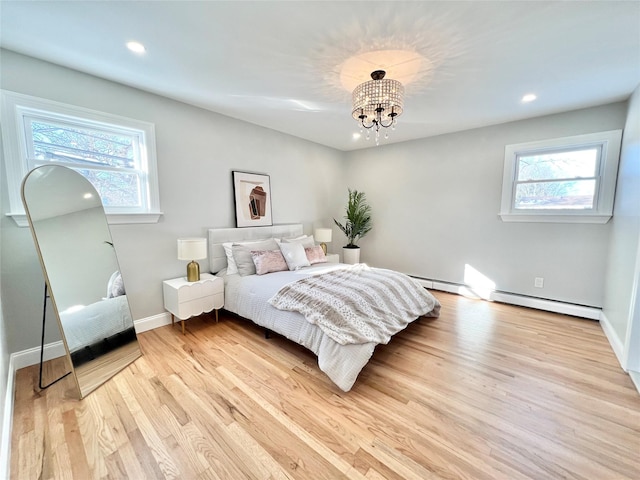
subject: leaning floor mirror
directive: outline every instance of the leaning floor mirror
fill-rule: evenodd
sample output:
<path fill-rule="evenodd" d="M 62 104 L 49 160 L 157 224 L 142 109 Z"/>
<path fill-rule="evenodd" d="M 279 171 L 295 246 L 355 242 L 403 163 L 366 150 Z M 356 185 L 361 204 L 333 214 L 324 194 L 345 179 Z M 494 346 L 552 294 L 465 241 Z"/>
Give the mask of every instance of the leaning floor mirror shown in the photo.
<path fill-rule="evenodd" d="M 113 242 L 100 196 L 92 184 L 83 176 L 70 168 L 54 165 L 45 165 L 32 170 L 25 178 L 22 185 L 22 199 L 48 288 L 50 300 L 57 317 L 66 351 L 81 399 L 138 358 L 141 354 Z"/>

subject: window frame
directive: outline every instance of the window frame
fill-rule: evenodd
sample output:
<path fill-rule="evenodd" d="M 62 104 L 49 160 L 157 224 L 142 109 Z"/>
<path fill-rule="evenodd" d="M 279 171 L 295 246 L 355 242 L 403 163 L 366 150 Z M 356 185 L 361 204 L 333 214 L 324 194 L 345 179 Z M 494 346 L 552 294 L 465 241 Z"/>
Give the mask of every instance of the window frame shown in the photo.
<path fill-rule="evenodd" d="M 622 134 L 622 129 L 564 137 L 518 144 L 506 145 L 504 163 L 500 217 L 505 222 L 542 222 L 565 223 L 607 223 L 613 214 L 613 208 Z M 520 157 L 538 154 L 594 148 L 599 148 L 600 156 L 597 160 L 596 182 L 593 205 L 591 209 L 559 208 L 534 208 L 520 209 L 515 207 L 516 189 L 519 183 L 517 179 L 519 161 Z"/>
<path fill-rule="evenodd" d="M 141 208 L 125 207 L 105 207 L 108 224 L 157 223 L 162 213 L 160 208 L 155 141 L 155 124 L 138 120 L 8 91 L 2 89 L 1 93 L 3 123 L 2 134 L 10 211 L 7 215 L 13 218 L 17 225 L 23 227 L 28 225 L 20 192 L 23 179 L 35 165 L 28 155 L 29 148 L 25 122 L 35 118 L 56 123 L 69 123 L 80 127 L 111 131 L 128 132 L 139 137 L 140 143 L 140 169 L 136 171 L 141 181 L 142 196 L 144 201 Z M 62 162 L 45 162 L 50 165 L 57 164 L 69 167 L 73 164 Z"/>

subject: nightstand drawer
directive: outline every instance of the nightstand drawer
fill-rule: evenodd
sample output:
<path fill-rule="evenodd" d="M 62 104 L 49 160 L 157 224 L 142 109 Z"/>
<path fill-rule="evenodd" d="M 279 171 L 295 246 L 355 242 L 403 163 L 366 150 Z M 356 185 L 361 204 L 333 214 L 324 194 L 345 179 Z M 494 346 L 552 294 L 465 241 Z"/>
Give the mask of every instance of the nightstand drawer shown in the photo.
<path fill-rule="evenodd" d="M 200 280 L 195 282 L 188 282 L 185 277 L 163 281 L 163 291 L 165 308 L 174 316 L 183 321 L 191 317 L 216 310 L 216 321 L 217 319 L 217 310 L 224 306 L 224 282 L 222 278 L 213 276 L 212 274 L 203 273 Z M 184 332 L 184 321 L 183 323 L 183 334 Z"/>
<path fill-rule="evenodd" d="M 194 316 L 204 312 L 209 312 L 215 309 L 220 309 L 224 304 L 224 293 L 218 293 L 216 294 L 210 295 L 184 302 L 179 303 L 179 312 L 200 312 L 191 314 L 188 316 Z M 181 317 L 179 313 L 178 317 Z"/>
<path fill-rule="evenodd" d="M 188 319 L 190 317 L 199 315 L 205 312 L 209 312 L 215 309 L 214 297 L 202 297 L 193 300 L 179 303 L 176 313 L 174 312 L 175 316 L 182 320 Z"/>
<path fill-rule="evenodd" d="M 181 302 L 187 302 L 198 299 L 204 297 L 208 295 L 212 295 L 215 291 L 215 285 L 211 282 L 202 283 L 198 282 L 195 282 L 190 284 L 184 285 L 178 289 L 177 294 Z"/>

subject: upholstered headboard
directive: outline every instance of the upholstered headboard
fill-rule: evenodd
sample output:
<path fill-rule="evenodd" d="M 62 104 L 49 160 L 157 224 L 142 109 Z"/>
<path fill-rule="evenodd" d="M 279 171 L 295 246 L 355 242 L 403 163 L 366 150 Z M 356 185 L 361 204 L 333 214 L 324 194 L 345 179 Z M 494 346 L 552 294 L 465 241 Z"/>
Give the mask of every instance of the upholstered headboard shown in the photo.
<path fill-rule="evenodd" d="M 227 266 L 227 258 L 222 243 L 229 242 L 236 242 L 266 239 L 276 237 L 284 238 L 301 235 L 303 234 L 303 224 L 287 224 L 285 225 L 279 225 L 260 227 L 234 228 L 217 228 L 208 230 L 208 247 L 209 269 L 213 274 L 218 272 Z"/>

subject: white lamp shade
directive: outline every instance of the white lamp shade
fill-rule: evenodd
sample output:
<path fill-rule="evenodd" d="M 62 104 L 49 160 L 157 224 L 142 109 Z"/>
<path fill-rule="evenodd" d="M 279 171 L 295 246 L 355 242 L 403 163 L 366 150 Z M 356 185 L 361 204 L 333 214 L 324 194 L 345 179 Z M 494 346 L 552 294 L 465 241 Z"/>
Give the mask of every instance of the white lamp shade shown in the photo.
<path fill-rule="evenodd" d="M 324 243 L 329 242 L 331 242 L 332 238 L 332 229 L 328 228 L 317 228 L 314 232 L 314 237 L 316 241 Z"/>
<path fill-rule="evenodd" d="M 195 260 L 207 258 L 207 238 L 183 238 L 177 240 L 178 252 L 178 260 Z"/>

